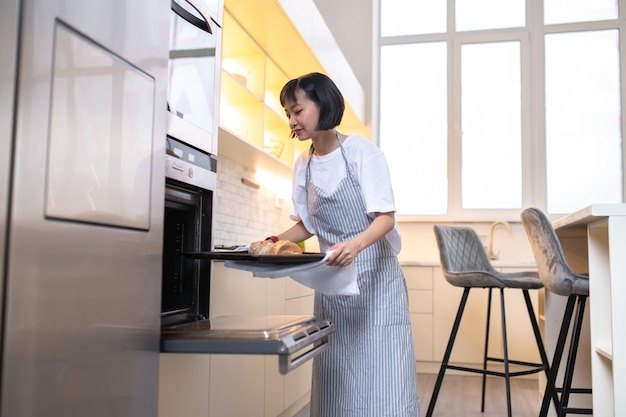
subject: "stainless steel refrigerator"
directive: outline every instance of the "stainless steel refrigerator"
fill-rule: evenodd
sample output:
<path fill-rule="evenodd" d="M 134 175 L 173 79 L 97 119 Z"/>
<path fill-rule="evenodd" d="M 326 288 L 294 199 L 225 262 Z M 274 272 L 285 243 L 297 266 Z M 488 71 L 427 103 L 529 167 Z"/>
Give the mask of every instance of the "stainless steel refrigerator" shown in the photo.
<path fill-rule="evenodd" d="M 157 408 L 161 286 L 168 49 L 170 0 L 1 0 L 0 5 L 0 192 L 1 342 L 0 417 L 40 416 L 89 417 L 157 416 Z"/>

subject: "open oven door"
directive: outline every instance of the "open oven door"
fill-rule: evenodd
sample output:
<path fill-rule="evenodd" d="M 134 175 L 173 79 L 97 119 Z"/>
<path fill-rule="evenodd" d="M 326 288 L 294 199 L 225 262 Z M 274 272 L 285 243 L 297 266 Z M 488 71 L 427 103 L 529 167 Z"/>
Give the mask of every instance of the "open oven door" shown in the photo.
<path fill-rule="evenodd" d="M 309 316 L 280 315 L 259 317 L 225 316 L 191 322 L 162 328 L 161 333 L 161 352 L 167 353 L 252 354 L 272 354 L 279 356 L 279 372 L 284 375 L 321 353 L 329 347 L 329 335 L 335 331 L 334 325 L 328 321 Z"/>

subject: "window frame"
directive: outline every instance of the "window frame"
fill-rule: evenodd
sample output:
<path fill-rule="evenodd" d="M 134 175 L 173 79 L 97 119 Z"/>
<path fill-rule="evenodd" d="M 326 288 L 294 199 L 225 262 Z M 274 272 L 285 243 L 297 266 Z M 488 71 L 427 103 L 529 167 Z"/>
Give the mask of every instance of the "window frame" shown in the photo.
<path fill-rule="evenodd" d="M 544 41 L 547 34 L 609 29 L 619 30 L 620 48 L 621 99 L 624 104 L 626 96 L 626 58 L 623 47 L 626 43 L 626 21 L 622 12 L 626 6 L 626 0 L 619 0 L 620 17 L 614 20 L 543 25 L 543 2 L 539 0 L 526 0 L 526 26 L 517 28 L 454 32 L 455 22 L 454 0 L 448 0 L 447 32 L 443 33 L 386 37 L 380 36 L 379 21 L 374 25 L 378 36 L 375 56 L 376 61 L 383 46 L 407 43 L 446 42 L 448 53 L 447 77 L 448 81 L 448 212 L 442 215 L 396 215 L 398 221 L 484 221 L 496 219 L 518 221 L 521 209 L 532 206 L 546 210 L 547 205 L 545 107 L 545 76 Z M 461 131 L 460 120 L 461 102 L 460 98 L 461 84 L 461 46 L 469 43 L 520 41 L 522 115 L 521 149 L 522 185 L 522 207 L 518 209 L 463 209 L 461 205 Z M 380 92 L 380 77 L 375 77 L 374 88 L 374 121 L 372 127 L 373 140 L 379 144 L 380 106 L 376 106 Z M 626 147 L 622 146 L 622 190 L 626 194 Z M 621 123 L 622 144 L 626 135 L 626 123 Z M 373 74 L 380 74 L 380 64 L 378 60 Z M 622 120 L 626 120 L 625 106 L 621 105 Z M 375 13 L 375 19 L 380 19 L 380 13 Z M 549 213 L 562 215 L 567 213 Z"/>

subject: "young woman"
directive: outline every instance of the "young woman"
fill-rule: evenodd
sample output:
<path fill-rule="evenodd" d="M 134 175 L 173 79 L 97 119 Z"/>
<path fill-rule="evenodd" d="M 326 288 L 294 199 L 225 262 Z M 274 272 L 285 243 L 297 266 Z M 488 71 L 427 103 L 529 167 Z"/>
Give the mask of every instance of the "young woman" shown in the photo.
<path fill-rule="evenodd" d="M 331 337 L 331 347 L 314 359 L 311 410 L 311 417 L 417 417 L 419 413 L 415 362 L 405 279 L 397 258 L 401 242 L 395 218 L 395 205 L 385 156 L 375 145 L 358 135 L 345 135 L 336 130 L 342 119 L 345 107 L 343 96 L 331 79 L 321 73 L 311 73 L 289 81 L 282 89 L 280 99 L 288 117 L 293 136 L 301 141 L 311 140 L 310 150 L 300 155 L 295 164 L 293 182 L 294 226 L 278 235 L 279 239 L 299 242 L 316 235 L 322 251 L 334 250 L 327 262 L 331 265 L 345 266 L 354 263 L 358 276 L 359 296 L 331 296 L 315 293 L 314 314 L 335 324 L 336 330 Z"/>

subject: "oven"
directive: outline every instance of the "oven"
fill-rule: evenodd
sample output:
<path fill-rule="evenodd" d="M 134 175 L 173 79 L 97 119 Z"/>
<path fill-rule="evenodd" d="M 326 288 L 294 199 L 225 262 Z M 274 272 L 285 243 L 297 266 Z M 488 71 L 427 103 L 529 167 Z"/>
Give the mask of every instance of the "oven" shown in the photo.
<path fill-rule="evenodd" d="M 284 375 L 329 347 L 329 336 L 335 329 L 328 320 L 320 320 L 312 316 L 293 316 L 289 315 L 249 317 L 233 316 L 210 317 L 210 283 L 212 272 L 212 260 L 192 255 L 211 251 L 212 241 L 211 236 L 213 203 L 217 174 L 217 160 L 215 156 L 186 144 L 171 136 L 167 136 L 166 177 L 164 212 L 161 319 L 161 352 L 178 353 L 206 353 L 273 354 L 279 356 L 279 371 Z"/>
<path fill-rule="evenodd" d="M 168 135 L 166 149 L 166 179 L 164 209 L 164 226 L 162 278 L 162 325 L 171 325 L 206 319 L 209 315 L 210 262 L 197 262 L 181 254 L 189 251 L 207 251 L 211 249 L 211 222 L 213 207 L 213 195 L 216 184 L 216 160 L 212 155 L 194 148 Z"/>
<path fill-rule="evenodd" d="M 333 323 L 310 316 L 261 316 L 257 317 L 227 316 L 211 317 L 210 295 L 213 260 L 192 255 L 213 250 L 212 230 L 214 195 L 217 185 L 216 127 L 215 103 L 219 70 L 215 68 L 215 48 L 219 48 L 219 26 L 213 18 L 209 19 L 210 12 L 202 9 L 207 3 L 190 0 L 175 0 L 172 4 L 170 67 L 166 156 L 162 277 L 161 321 L 161 352 L 166 353 L 278 355 L 279 371 L 284 375 L 329 347 L 329 337 L 334 330 Z M 199 105 L 186 107 L 191 102 Z M 185 77 L 188 83 L 180 83 Z"/>

